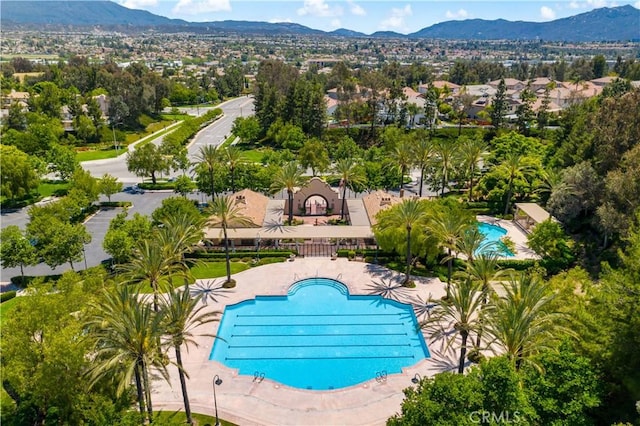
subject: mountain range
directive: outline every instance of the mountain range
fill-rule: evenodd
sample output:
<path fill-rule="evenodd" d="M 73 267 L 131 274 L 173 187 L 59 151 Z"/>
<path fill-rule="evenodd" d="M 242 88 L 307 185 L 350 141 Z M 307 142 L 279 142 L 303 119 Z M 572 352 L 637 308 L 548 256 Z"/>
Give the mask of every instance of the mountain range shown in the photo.
<path fill-rule="evenodd" d="M 481 40 L 542 40 L 575 42 L 598 41 L 640 41 L 640 10 L 628 5 L 609 8 L 601 8 L 566 18 L 545 22 L 535 22 L 473 19 L 442 22 L 406 35 L 388 31 L 374 33 L 369 35 L 343 28 L 329 32 L 313 29 L 296 23 L 277 23 L 240 21 L 191 22 L 159 16 L 146 11 L 129 9 L 111 1 L 19 1 L 5 0 L 0 2 L 0 22 L 4 30 L 14 28 L 97 27 L 125 31 L 156 29 L 160 31 L 175 32 L 185 31 L 207 33 L 278 34 L 386 38 L 472 39 Z"/>

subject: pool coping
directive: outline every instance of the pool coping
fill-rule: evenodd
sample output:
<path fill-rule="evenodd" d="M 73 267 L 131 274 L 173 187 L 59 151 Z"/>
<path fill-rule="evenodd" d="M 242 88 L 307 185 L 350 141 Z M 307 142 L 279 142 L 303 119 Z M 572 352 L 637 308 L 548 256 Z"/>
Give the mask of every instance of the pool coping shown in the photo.
<path fill-rule="evenodd" d="M 403 369 L 401 373 L 388 375 L 385 380 L 373 379 L 350 387 L 323 391 L 293 388 L 267 379 L 258 382 L 253 376 L 239 375 L 237 370 L 209 360 L 213 338 L 200 335 L 194 339 L 199 345 L 182 351 L 184 366 L 190 377 L 187 384 L 192 411 L 214 416 L 212 378 L 217 374 L 224 382 L 216 388 L 219 417 L 241 425 L 383 425 L 389 417 L 400 412 L 404 389 L 412 385 L 411 379 L 417 374 L 424 378 L 443 371 L 454 371 L 457 367 L 457 357 L 440 342 L 434 343 L 425 338 L 431 357 Z M 215 302 L 208 302 L 204 310 L 223 312 L 225 306 L 264 295 L 286 295 L 292 284 L 305 278 L 324 277 L 337 280 L 346 285 L 350 295 L 370 295 L 372 291 L 366 287 L 373 281 L 382 281 L 386 283 L 399 283 L 403 275 L 379 266 L 345 259 L 307 258 L 249 269 L 233 276 L 238 284 Z M 169 366 L 170 384 L 156 376 L 153 381 L 152 398 L 155 409 L 182 410 L 183 406 L 176 366 Z M 407 300 L 426 300 L 430 297 L 439 298 L 445 294 L 445 285 L 437 278 L 413 277 L 417 285 L 414 289 L 402 288 L 393 300 L 401 296 Z M 209 325 L 194 329 L 194 334 L 211 333 L 213 328 Z M 213 326 L 215 331 L 219 325 L 217 321 Z M 416 313 L 418 320 L 423 319 Z M 174 356 L 170 350 L 170 359 Z M 222 279 L 214 280 L 221 283 Z"/>

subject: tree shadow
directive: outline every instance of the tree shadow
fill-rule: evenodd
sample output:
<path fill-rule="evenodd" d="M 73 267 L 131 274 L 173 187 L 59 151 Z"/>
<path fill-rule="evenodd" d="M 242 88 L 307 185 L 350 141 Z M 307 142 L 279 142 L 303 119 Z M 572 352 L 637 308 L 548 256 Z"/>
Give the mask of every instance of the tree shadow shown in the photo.
<path fill-rule="evenodd" d="M 397 281 L 387 280 L 382 279 L 379 281 L 374 281 L 366 287 L 368 288 L 369 294 L 376 295 L 386 298 L 398 301 L 402 301 L 406 299 L 408 289 L 401 284 L 401 283 Z"/>
<path fill-rule="evenodd" d="M 412 305 L 417 318 L 423 321 L 429 319 L 432 311 L 437 305 L 433 300 L 431 292 L 425 300 L 419 295 L 414 296 L 409 299 L 409 303 Z"/>
<path fill-rule="evenodd" d="M 400 283 L 402 279 L 402 275 L 396 271 L 391 270 L 385 267 L 380 265 L 372 264 L 368 263 L 366 266 L 366 271 L 371 275 L 378 278 L 382 279 L 398 281 Z"/>
<path fill-rule="evenodd" d="M 200 296 L 204 305 L 207 305 L 209 301 L 217 303 L 219 302 L 219 298 L 226 297 L 226 293 L 232 292 L 234 290 L 223 287 L 224 280 L 217 281 L 213 280 L 209 280 L 205 281 L 197 282 L 189 288 L 191 297 L 196 297 Z"/>

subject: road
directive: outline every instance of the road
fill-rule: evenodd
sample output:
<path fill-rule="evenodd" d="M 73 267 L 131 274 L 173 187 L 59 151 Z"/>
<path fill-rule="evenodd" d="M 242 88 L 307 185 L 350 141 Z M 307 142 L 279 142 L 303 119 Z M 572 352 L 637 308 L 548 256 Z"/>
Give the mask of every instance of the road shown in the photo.
<path fill-rule="evenodd" d="M 253 97 L 239 97 L 209 108 L 220 108 L 225 112 L 223 116 L 199 132 L 188 146 L 188 153 L 190 160 L 195 161 L 195 158 L 201 146 L 210 145 L 218 146 L 230 135 L 234 120 L 240 116 L 247 116 L 253 114 Z M 131 183 L 140 182 L 141 178 L 132 173 L 127 170 L 126 159 L 126 153 L 116 158 L 83 162 L 81 164 L 84 169 L 90 172 L 92 176 L 100 178 L 107 172 L 123 183 Z M 193 115 L 202 114 L 208 109 L 204 108 L 185 108 L 184 111 Z M 161 144 L 163 137 L 158 137 L 151 142 L 157 145 Z M 178 176 L 180 172 L 173 171 L 164 177 L 171 177 Z"/>

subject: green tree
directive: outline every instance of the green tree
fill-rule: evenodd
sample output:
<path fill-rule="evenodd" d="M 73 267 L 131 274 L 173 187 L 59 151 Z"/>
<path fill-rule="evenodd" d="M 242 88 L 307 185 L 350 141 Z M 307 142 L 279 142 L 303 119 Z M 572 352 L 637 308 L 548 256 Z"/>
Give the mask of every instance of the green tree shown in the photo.
<path fill-rule="evenodd" d="M 527 237 L 528 246 L 537 254 L 544 258 L 558 262 L 565 266 L 573 260 L 573 256 L 572 249 L 573 243 L 565 233 L 559 223 L 548 218 L 547 220 L 536 225 Z"/>
<path fill-rule="evenodd" d="M 242 142 L 247 143 L 253 143 L 257 141 L 260 134 L 260 124 L 255 116 L 251 116 L 247 117 L 237 117 L 234 121 L 233 126 L 231 131 L 235 136 L 239 137 Z"/>
<path fill-rule="evenodd" d="M 185 410 L 188 425 L 193 423 L 187 389 L 186 382 L 187 374 L 182 361 L 182 346 L 188 347 L 190 345 L 198 346 L 194 338 L 196 336 L 195 329 L 200 326 L 217 320 L 218 312 L 202 312 L 207 306 L 200 304 L 201 296 L 192 298 L 187 288 L 181 291 L 176 289 L 170 289 L 163 299 L 164 329 L 165 333 L 169 338 L 170 345 L 174 348 Z"/>
<path fill-rule="evenodd" d="M 334 165 L 333 170 L 335 177 L 340 179 L 340 186 L 342 190 L 341 213 L 341 220 L 344 220 L 346 200 L 346 190 L 348 188 L 354 191 L 362 187 L 365 183 L 366 177 L 361 165 L 353 158 L 343 158 L 337 160 Z"/>
<path fill-rule="evenodd" d="M 91 336 L 95 339 L 94 354 L 95 359 L 91 368 L 87 373 L 93 387 L 103 378 L 112 378 L 118 383 L 117 394 L 122 395 L 129 387 L 134 378 L 140 413 L 143 419 L 148 418 L 150 422 L 153 418 L 149 372 L 152 367 L 168 381 L 168 372 L 162 356 L 162 350 L 159 346 L 163 332 L 164 313 L 153 310 L 147 299 L 131 291 L 130 286 L 120 285 L 109 291 L 104 291 L 103 296 L 99 301 L 92 304 L 94 313 L 87 323 Z"/>
<path fill-rule="evenodd" d="M 402 284 L 406 286 L 410 283 L 411 266 L 413 262 L 412 247 L 412 231 L 416 230 L 416 234 L 421 234 L 424 229 L 423 227 L 427 216 L 427 206 L 424 201 L 413 199 L 405 199 L 400 203 L 395 205 L 389 209 L 382 211 L 378 217 L 378 223 L 374 226 L 374 230 L 377 240 L 379 235 L 387 233 L 392 233 L 395 240 L 395 235 L 405 238 L 406 250 L 405 278 Z M 383 236 L 381 247 L 386 244 L 385 239 Z M 392 241 L 393 249 L 397 246 L 396 241 Z"/>
<path fill-rule="evenodd" d="M 244 216 L 240 206 L 235 204 L 235 200 L 231 197 L 221 197 L 214 200 L 208 210 L 209 218 L 208 225 L 215 228 L 218 227 L 222 229 L 225 246 L 226 264 L 227 279 L 225 283 L 228 286 L 233 286 L 234 283 L 231 279 L 231 275 L 228 236 L 228 229 L 234 229 L 237 227 L 246 227 L 251 225 L 250 219 Z"/>
<path fill-rule="evenodd" d="M 57 173 L 60 179 L 65 181 L 69 179 L 79 165 L 77 160 L 75 151 L 67 146 L 57 144 L 53 144 L 48 154 L 49 172 L 53 173 Z"/>
<path fill-rule="evenodd" d="M 480 284 L 469 277 L 452 284 L 449 289 L 447 299 L 442 301 L 432 312 L 428 321 L 421 326 L 433 330 L 432 336 L 434 340 L 446 338 L 448 347 L 458 342 L 458 338 L 452 330 L 456 331 L 460 336 L 460 353 L 458 365 L 458 373 L 463 374 L 466 360 L 468 338 L 472 332 L 478 332 L 481 323 L 479 314 L 482 302 L 485 296 Z"/>
<path fill-rule="evenodd" d="M 74 270 L 74 262 L 78 262 L 82 260 L 84 252 L 84 245 L 91 241 L 91 236 L 87 231 L 85 225 L 78 223 L 73 225 L 67 221 L 62 220 L 49 212 L 45 211 L 32 217 L 27 226 L 27 234 L 30 240 L 35 241 L 34 245 L 38 254 L 46 264 L 53 268 L 63 264 L 69 262 L 71 269 Z"/>
<path fill-rule="evenodd" d="M 10 268 L 19 266 L 20 268 L 22 283 L 25 284 L 23 266 L 35 265 L 37 261 L 37 254 L 35 249 L 23 231 L 17 225 L 10 225 L 0 231 L 0 261 L 3 268 Z"/>
<path fill-rule="evenodd" d="M 478 172 L 479 168 L 487 154 L 487 146 L 479 134 L 475 137 L 471 138 L 460 138 L 459 141 L 461 145 L 460 152 L 463 165 L 466 170 L 466 175 L 469 180 L 469 202 L 473 201 L 474 178 Z"/>
<path fill-rule="evenodd" d="M 436 169 L 436 176 L 440 177 L 441 196 L 444 195 L 444 191 L 450 179 L 450 174 L 455 168 L 459 152 L 456 144 L 452 141 L 448 139 L 436 139 L 434 142 L 434 161 Z"/>
<path fill-rule="evenodd" d="M 196 184 L 189 177 L 185 175 L 180 175 L 182 176 L 177 177 L 174 183 L 175 187 L 174 192 L 181 195 L 182 197 L 186 198 L 188 194 L 189 194 L 196 188 Z"/>
<path fill-rule="evenodd" d="M 39 181 L 39 177 L 28 155 L 17 148 L 12 146 L 0 145 L 0 177 L 2 188 L 2 195 L 13 200 L 25 196 L 38 187 Z"/>
<path fill-rule="evenodd" d="M 136 241 L 138 241 L 150 238 L 152 233 L 152 224 L 148 217 L 137 213 L 130 219 L 126 221 L 127 213 L 123 212 L 117 215 L 111 222 L 104 238 L 102 245 L 106 253 L 112 256 L 113 261 L 118 264 L 126 263 L 131 259 Z"/>
<path fill-rule="evenodd" d="M 170 168 L 170 163 L 157 146 L 152 143 L 147 143 L 129 152 L 128 151 L 126 160 L 128 170 L 141 177 L 150 176 L 154 185 L 156 184 L 156 173 L 168 173 Z"/>
<path fill-rule="evenodd" d="M 416 163 L 420 170 L 420 182 L 418 195 L 422 198 L 423 190 L 423 186 L 425 178 L 424 174 L 428 166 L 432 163 L 434 154 L 434 149 L 432 141 L 426 132 L 419 131 L 416 135 L 416 138 L 412 145 L 412 153 Z"/>
<path fill-rule="evenodd" d="M 536 413 L 538 422 L 547 425 L 590 425 L 594 423 L 591 411 L 600 404 L 601 386 L 592 361 L 576 353 L 565 341 L 558 350 L 552 350 L 545 351 L 536 356 L 536 362 L 540 366 L 540 370 L 528 365 L 523 370 L 523 382 L 530 402 Z"/>
<path fill-rule="evenodd" d="M 303 186 L 307 180 L 303 175 L 303 172 L 296 162 L 291 161 L 279 168 L 274 176 L 270 189 L 273 194 L 283 190 L 287 190 L 288 202 L 288 222 L 290 226 L 293 222 L 293 194 L 294 188 Z"/>
<path fill-rule="evenodd" d="M 121 191 L 124 185 L 114 177 L 107 173 L 105 173 L 102 178 L 98 181 L 98 185 L 99 193 L 105 195 L 108 199 L 109 202 L 111 202 L 111 196 Z"/>
<path fill-rule="evenodd" d="M 184 197 L 172 196 L 174 197 L 169 197 L 163 200 L 161 206 L 152 213 L 153 222 L 157 225 L 162 223 L 168 219 L 166 218 L 176 217 L 185 215 L 189 216 L 193 223 L 197 222 L 202 216 L 195 203 L 193 200 L 185 199 Z"/>
<path fill-rule="evenodd" d="M 86 171 L 78 166 L 71 176 L 70 183 L 71 188 L 82 192 L 86 196 L 88 203 L 92 203 L 98 199 L 100 192 L 99 184 L 98 180 L 91 175 L 89 171 Z"/>
<path fill-rule="evenodd" d="M 313 176 L 317 176 L 317 174 L 326 171 L 330 165 L 330 161 L 328 151 L 323 142 L 315 138 L 313 138 L 306 141 L 298 153 L 298 160 L 303 168 L 311 168 Z"/>
<path fill-rule="evenodd" d="M 196 160 L 201 167 L 201 170 L 206 169 L 209 177 L 208 184 L 209 182 L 208 194 L 214 201 L 216 193 L 215 188 L 214 173 L 220 161 L 220 156 L 215 146 L 211 145 L 200 146 L 198 154 L 196 156 Z"/>
<path fill-rule="evenodd" d="M 243 154 L 241 150 L 234 146 L 230 146 L 224 148 L 221 154 L 222 160 L 228 168 L 231 180 L 231 192 L 236 192 L 236 184 L 235 179 L 236 175 L 236 171 L 239 165 L 243 162 L 244 158 Z"/>
<path fill-rule="evenodd" d="M 413 164 L 415 160 L 414 153 L 412 149 L 412 146 L 407 138 L 403 138 L 396 143 L 392 151 L 389 153 L 392 160 L 400 171 L 400 179 L 398 187 L 401 192 L 404 186 L 404 178 L 407 171 Z"/>
<path fill-rule="evenodd" d="M 523 160 L 522 156 L 516 153 L 510 153 L 506 155 L 503 164 L 499 167 L 502 167 L 508 176 L 508 188 L 505 202 L 504 215 L 508 214 L 513 191 L 514 181 L 517 177 L 528 169 L 528 167 Z"/>
<path fill-rule="evenodd" d="M 495 129 L 499 129 L 503 126 L 506 113 L 508 109 L 506 90 L 506 85 L 503 77 L 499 82 L 496 93 L 493 98 L 489 110 L 490 117 L 492 124 Z"/>
<path fill-rule="evenodd" d="M 532 356 L 546 349 L 553 349 L 555 344 L 563 337 L 575 335 L 561 323 L 566 320 L 566 315 L 552 309 L 556 296 L 551 290 L 548 284 L 533 275 L 522 273 L 512 275 L 508 282 L 502 284 L 501 297 L 495 300 L 487 316 L 486 330 L 495 340 L 501 351 L 506 354 L 518 370 L 525 361 L 535 364 L 535 359 L 531 359 Z"/>

